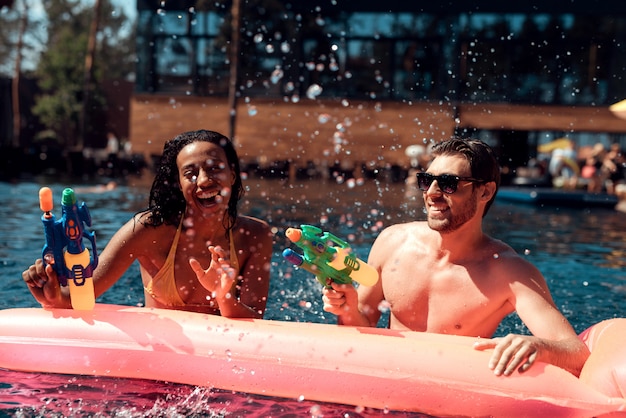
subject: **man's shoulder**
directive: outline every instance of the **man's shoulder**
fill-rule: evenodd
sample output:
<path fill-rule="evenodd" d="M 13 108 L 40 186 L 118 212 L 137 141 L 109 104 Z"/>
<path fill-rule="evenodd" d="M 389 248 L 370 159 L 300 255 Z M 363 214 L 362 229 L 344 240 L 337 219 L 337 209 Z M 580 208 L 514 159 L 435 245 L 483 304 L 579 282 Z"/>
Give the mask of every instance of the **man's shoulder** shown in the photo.
<path fill-rule="evenodd" d="M 427 226 L 427 223 L 424 221 L 410 221 L 412 222 L 400 223 L 391 225 L 387 227 L 383 230 L 381 234 L 408 234 L 424 230 Z"/>
<path fill-rule="evenodd" d="M 411 236 L 419 236 L 425 233 L 427 233 L 428 229 L 426 222 L 422 221 L 414 221 L 412 222 L 395 224 L 387 227 L 380 233 L 376 240 L 378 241 L 391 242 L 397 242 L 401 243 L 406 241 Z"/>
<path fill-rule="evenodd" d="M 496 239 L 491 239 L 491 245 L 487 248 L 485 257 L 493 259 L 494 263 L 492 263 L 493 267 L 502 269 L 511 280 L 518 281 L 521 279 L 530 279 L 543 277 L 537 268 L 526 258 L 520 254 L 507 244 Z"/>

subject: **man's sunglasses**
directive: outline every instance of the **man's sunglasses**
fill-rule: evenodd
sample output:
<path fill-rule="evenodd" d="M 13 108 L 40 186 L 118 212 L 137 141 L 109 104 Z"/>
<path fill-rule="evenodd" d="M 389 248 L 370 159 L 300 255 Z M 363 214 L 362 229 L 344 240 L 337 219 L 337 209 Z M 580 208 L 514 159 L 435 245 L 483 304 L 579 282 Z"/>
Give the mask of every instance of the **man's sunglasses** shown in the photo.
<path fill-rule="evenodd" d="M 439 189 L 444 193 L 451 194 L 457 191 L 459 181 L 482 183 L 486 181 L 470 177 L 462 177 L 446 174 L 436 176 L 425 172 L 421 172 L 417 174 L 417 178 L 418 188 L 423 191 L 427 191 L 436 179 Z"/>

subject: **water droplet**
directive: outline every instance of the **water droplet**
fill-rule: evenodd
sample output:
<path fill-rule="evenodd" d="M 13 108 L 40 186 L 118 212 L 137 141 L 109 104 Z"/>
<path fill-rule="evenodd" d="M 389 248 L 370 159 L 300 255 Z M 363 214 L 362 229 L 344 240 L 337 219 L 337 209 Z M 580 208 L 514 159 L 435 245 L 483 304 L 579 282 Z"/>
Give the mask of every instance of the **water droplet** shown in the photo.
<path fill-rule="evenodd" d="M 312 418 L 320 418 L 324 416 L 323 412 L 320 406 L 319 405 L 315 405 L 311 407 L 309 412 Z"/>
<path fill-rule="evenodd" d="M 258 112 L 258 108 L 257 110 L 256 106 L 249 106 L 248 111 L 249 116 L 256 116 Z"/>
<path fill-rule="evenodd" d="M 273 84 L 277 84 L 283 77 L 284 73 L 282 69 L 279 67 L 277 67 L 272 73 L 270 79 Z"/>
<path fill-rule="evenodd" d="M 241 367 L 237 366 L 233 366 L 232 369 L 233 373 L 237 374 L 241 374 L 245 373 L 245 369 Z"/>
<path fill-rule="evenodd" d="M 385 313 L 389 311 L 391 306 L 389 302 L 385 300 L 384 300 L 380 302 L 378 306 L 378 310 L 382 313 Z"/>
<path fill-rule="evenodd" d="M 321 94 L 323 90 L 321 86 L 317 84 L 313 84 L 307 89 L 306 94 L 307 98 L 314 100 Z"/>
<path fill-rule="evenodd" d="M 322 124 L 324 124 L 328 122 L 331 118 L 332 117 L 328 114 L 324 113 L 325 114 L 320 114 L 318 117 L 318 122 Z"/>

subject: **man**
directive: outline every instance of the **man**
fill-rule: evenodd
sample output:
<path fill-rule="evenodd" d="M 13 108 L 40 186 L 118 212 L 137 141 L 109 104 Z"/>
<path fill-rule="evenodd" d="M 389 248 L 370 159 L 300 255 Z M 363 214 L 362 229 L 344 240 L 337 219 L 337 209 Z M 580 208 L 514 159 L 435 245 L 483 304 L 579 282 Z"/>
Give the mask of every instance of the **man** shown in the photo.
<path fill-rule="evenodd" d="M 432 150 L 433 160 L 426 172 L 418 173 L 418 186 L 423 193 L 427 221 L 417 221 L 388 227 L 377 238 L 370 252 L 368 263 L 379 271 L 380 279 L 374 287 L 359 286 L 358 290 L 351 286 L 331 283 L 332 289 L 324 289 L 324 310 L 337 315 L 340 324 L 358 326 L 376 326 L 381 314 L 378 307 L 383 300 L 390 308 L 389 328 L 480 337 L 473 347 L 480 350 L 494 349 L 488 365 L 496 375 L 511 375 L 516 369 L 523 373 L 537 361 L 552 363 L 578 376 L 589 352 L 569 323 L 555 306 L 544 278 L 538 269 L 518 255 L 511 247 L 482 233 L 482 220 L 495 198 L 500 183 L 500 171 L 492 150 L 479 140 L 463 140 L 454 138 L 435 145 Z M 514 310 L 534 335 L 511 335 L 491 339 L 501 320 Z"/>

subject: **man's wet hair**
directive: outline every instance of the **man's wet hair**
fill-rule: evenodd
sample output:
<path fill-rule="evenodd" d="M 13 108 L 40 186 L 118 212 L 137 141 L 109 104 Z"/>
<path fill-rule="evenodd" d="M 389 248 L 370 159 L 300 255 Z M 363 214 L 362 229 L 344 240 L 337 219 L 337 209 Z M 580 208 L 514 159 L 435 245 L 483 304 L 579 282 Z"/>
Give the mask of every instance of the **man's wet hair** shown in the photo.
<path fill-rule="evenodd" d="M 438 143 L 433 146 L 431 152 L 433 157 L 448 155 L 452 156 L 457 155 L 461 155 L 469 162 L 471 173 L 471 177 L 487 182 L 495 182 L 496 186 L 496 191 L 490 201 L 486 204 L 483 217 L 486 215 L 494 200 L 500 185 L 501 178 L 500 167 L 491 147 L 482 141 L 475 139 L 465 139 L 455 137 Z"/>

